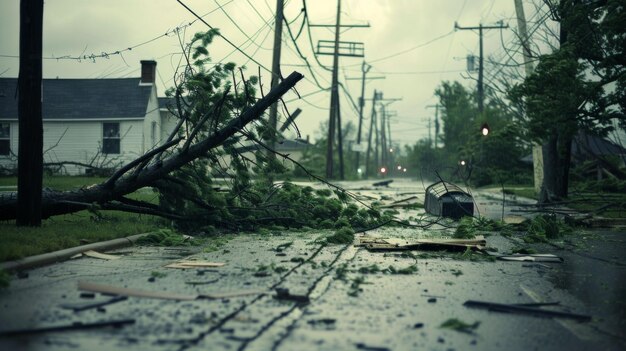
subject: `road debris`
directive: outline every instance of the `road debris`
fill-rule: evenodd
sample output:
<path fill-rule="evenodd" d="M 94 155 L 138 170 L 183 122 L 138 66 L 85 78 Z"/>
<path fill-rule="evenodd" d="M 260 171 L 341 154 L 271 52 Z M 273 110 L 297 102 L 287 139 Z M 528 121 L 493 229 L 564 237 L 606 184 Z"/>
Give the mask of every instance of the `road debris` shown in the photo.
<path fill-rule="evenodd" d="M 106 294 L 119 295 L 126 296 L 173 300 L 188 301 L 200 299 L 218 299 L 244 296 L 265 294 L 267 291 L 255 290 L 238 291 L 227 293 L 208 293 L 192 295 L 171 293 L 169 292 L 158 292 L 126 288 L 94 283 L 79 281 L 78 284 L 78 289 L 81 290 Z"/>
<path fill-rule="evenodd" d="M 180 262 L 171 263 L 163 267 L 166 268 L 185 269 L 206 268 L 211 268 L 222 267 L 226 264 L 222 263 L 203 261 L 178 261 Z"/>
<path fill-rule="evenodd" d="M 496 256 L 498 260 L 509 261 L 534 262 L 556 262 L 560 263 L 564 261 L 564 258 L 551 254 L 513 254 L 511 255 L 506 255 Z"/>
<path fill-rule="evenodd" d="M 105 327 L 114 327 L 118 328 L 127 325 L 135 323 L 135 319 L 122 319 L 120 320 L 116 320 L 88 323 L 77 322 L 70 324 L 55 326 L 14 330 L 0 331 L 0 337 L 28 335 L 33 334 L 65 331 L 76 330 L 93 329 Z"/>
<path fill-rule="evenodd" d="M 480 308 L 487 309 L 491 311 L 506 312 L 515 312 L 544 317 L 568 318 L 583 322 L 590 321 L 592 316 L 561 311 L 557 311 L 541 309 L 541 305 L 506 304 L 468 300 L 463 305 L 467 307 Z"/>
<path fill-rule="evenodd" d="M 288 288 L 277 288 L 275 289 L 276 293 L 277 294 L 273 297 L 278 300 L 291 301 L 301 304 L 307 304 L 311 301 L 307 295 L 300 295 L 292 294 L 290 293 Z"/>
<path fill-rule="evenodd" d="M 128 298 L 125 296 L 116 296 L 112 298 L 104 301 L 81 303 L 76 303 L 70 304 L 72 303 L 61 304 L 60 307 L 66 309 L 70 309 L 76 312 L 82 311 L 95 308 L 98 308 L 126 300 Z"/>
<path fill-rule="evenodd" d="M 435 216 L 446 217 L 452 218 L 457 220 L 465 216 L 472 217 L 474 212 L 474 201 L 472 196 L 456 185 L 451 183 L 441 181 L 427 186 L 425 193 L 424 207 L 426 212 Z"/>
<path fill-rule="evenodd" d="M 408 241 L 409 240 L 398 238 L 377 238 L 366 236 L 361 236 L 355 246 L 362 246 L 371 251 L 385 251 L 408 250 L 416 250 L 441 249 L 455 251 L 464 251 L 468 249 L 472 249 L 481 250 L 485 249 L 486 243 L 484 236 L 477 236 L 473 239 L 455 239 L 451 238 L 433 239 L 420 239 Z"/>
<path fill-rule="evenodd" d="M 116 260 L 121 258 L 120 256 L 107 254 L 96 252 L 98 251 L 89 250 L 84 252 L 83 251 L 82 255 L 94 258 L 106 260 Z"/>
<path fill-rule="evenodd" d="M 370 351 L 389 351 L 392 350 L 386 347 L 370 346 L 364 343 L 356 343 L 355 345 L 357 349 L 361 350 Z"/>
<path fill-rule="evenodd" d="M 410 206 L 413 206 L 417 204 L 419 199 L 417 196 L 412 196 L 407 198 L 395 201 L 391 203 L 386 205 L 380 206 L 380 208 L 402 208 Z"/>
<path fill-rule="evenodd" d="M 469 324 L 460 320 L 456 318 L 450 318 L 441 324 L 439 328 L 444 328 L 453 330 L 464 333 L 473 334 L 474 330 L 477 329 L 480 324 L 481 323 L 477 321 L 472 324 Z"/>
<path fill-rule="evenodd" d="M 392 180 L 384 180 L 386 181 L 382 181 L 371 184 L 376 187 L 382 187 L 382 186 L 386 187 L 390 186 L 388 185 L 394 181 Z"/>

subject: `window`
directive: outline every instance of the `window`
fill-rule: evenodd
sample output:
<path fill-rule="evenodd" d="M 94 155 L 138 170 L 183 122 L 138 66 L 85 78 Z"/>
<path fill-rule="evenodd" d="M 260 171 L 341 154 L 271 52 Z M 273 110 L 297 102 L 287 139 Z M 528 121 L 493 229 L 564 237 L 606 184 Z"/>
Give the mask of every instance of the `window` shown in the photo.
<path fill-rule="evenodd" d="M 0 155 L 5 156 L 11 155 L 10 154 L 10 123 L 0 123 Z"/>
<path fill-rule="evenodd" d="M 103 123 L 103 135 L 102 152 L 105 154 L 120 154 L 120 123 Z"/>

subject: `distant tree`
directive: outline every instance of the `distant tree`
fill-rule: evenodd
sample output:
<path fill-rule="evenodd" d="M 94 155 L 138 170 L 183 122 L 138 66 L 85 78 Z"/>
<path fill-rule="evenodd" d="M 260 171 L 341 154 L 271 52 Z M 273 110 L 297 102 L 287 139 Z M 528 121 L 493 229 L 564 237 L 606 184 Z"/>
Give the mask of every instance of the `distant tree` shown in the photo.
<path fill-rule="evenodd" d="M 443 126 L 441 138 L 444 148 L 434 149 L 423 139 L 407 149 L 408 163 L 413 170 L 415 166 L 425 179 L 436 180 L 435 170 L 441 176 L 456 180 L 468 181 L 475 185 L 483 185 L 503 182 L 525 183 L 529 181 L 530 171 L 521 161 L 527 149 L 528 144 L 523 141 L 522 129 L 515 121 L 512 114 L 490 89 L 486 89 L 487 102 L 483 112 L 479 113 L 473 93 L 458 82 L 443 82 L 435 93 L 440 99 Z M 481 135 L 481 127 L 486 123 L 490 129 L 488 136 Z"/>

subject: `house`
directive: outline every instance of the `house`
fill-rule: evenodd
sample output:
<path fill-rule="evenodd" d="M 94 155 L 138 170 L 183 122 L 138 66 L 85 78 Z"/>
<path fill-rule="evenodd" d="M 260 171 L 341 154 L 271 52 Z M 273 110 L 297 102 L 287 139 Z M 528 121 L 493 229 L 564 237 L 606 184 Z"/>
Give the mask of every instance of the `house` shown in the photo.
<path fill-rule="evenodd" d="M 54 170 L 73 175 L 89 173 L 95 168 L 115 168 L 134 159 L 162 142 L 176 123 L 176 118 L 159 104 L 155 82 L 157 62 L 153 61 L 141 61 L 141 78 L 100 79 L 43 79 L 43 101 L 42 112 L 44 136 L 44 163 L 64 165 Z M 19 132 L 17 92 L 17 78 L 0 78 L 0 167 L 6 170 L 17 169 L 18 136 Z"/>
<path fill-rule="evenodd" d="M 597 180 L 600 180 L 606 175 L 613 177 L 616 169 L 618 173 L 623 173 L 618 169 L 626 167 L 626 149 L 614 142 L 605 138 L 580 131 L 573 137 L 571 144 L 571 160 L 574 165 L 584 165 L 586 169 L 580 169 L 587 174 L 595 174 Z M 532 164 L 533 160 L 532 154 L 522 157 L 521 161 L 527 163 Z M 617 167 L 613 166 L 604 159 L 614 158 Z"/>

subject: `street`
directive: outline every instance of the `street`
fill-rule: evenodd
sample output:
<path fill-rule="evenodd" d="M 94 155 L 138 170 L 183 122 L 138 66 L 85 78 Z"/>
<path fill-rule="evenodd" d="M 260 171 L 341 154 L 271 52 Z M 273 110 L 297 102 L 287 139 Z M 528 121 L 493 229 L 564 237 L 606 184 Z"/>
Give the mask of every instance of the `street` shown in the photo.
<path fill-rule="evenodd" d="M 65 325 L 78 327 L 97 322 L 124 321 L 117 326 L 49 332 L 38 332 L 0 337 L 0 349 L 9 350 L 348 350 L 616 350 L 626 349 L 626 300 L 626 270 L 622 258 L 626 243 L 623 229 L 575 229 L 573 234 L 558 243 L 532 245 L 539 253 L 554 254 L 563 258 L 563 262 L 521 262 L 494 260 L 486 255 L 439 251 L 371 251 L 355 245 L 325 245 L 318 239 L 331 232 L 286 230 L 259 234 L 228 234 L 206 246 L 164 247 L 134 246 L 106 253 L 116 254 L 121 258 L 111 260 L 83 257 L 31 270 L 12 281 L 9 288 L 0 290 L 0 332 Z M 420 181 L 396 180 L 387 187 L 373 188 L 370 181 L 338 183 L 357 195 L 375 199 L 385 196 L 387 203 L 414 196 L 423 204 L 424 188 Z M 518 206 L 532 201 L 507 197 L 503 205 L 502 194 L 481 191 L 472 193 L 481 214 L 498 220 L 511 215 L 529 215 Z M 548 318 L 520 312 L 503 312 L 463 306 L 469 300 L 508 304 L 550 304 L 542 309 L 592 316 L 589 322 L 568 318 Z M 455 229 L 435 224 L 431 228 L 383 227 L 356 236 L 411 239 L 449 237 Z M 167 298 L 128 297 L 110 301 L 112 296 L 78 290 L 79 281 L 109 286 L 178 295 Z M 523 244 L 516 233 L 510 237 L 494 233 L 484 233 L 491 252 L 504 254 Z M 224 266 L 184 269 L 164 268 L 169 264 L 181 260 L 220 263 Z M 399 209 L 398 218 L 423 215 L 423 208 Z M 67 305 L 101 302 L 111 302 L 95 308 L 74 310 Z M 194 296 L 236 292 L 251 295 L 211 298 Z"/>

